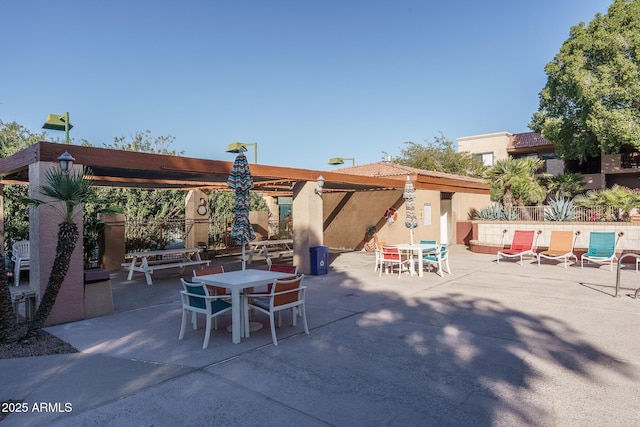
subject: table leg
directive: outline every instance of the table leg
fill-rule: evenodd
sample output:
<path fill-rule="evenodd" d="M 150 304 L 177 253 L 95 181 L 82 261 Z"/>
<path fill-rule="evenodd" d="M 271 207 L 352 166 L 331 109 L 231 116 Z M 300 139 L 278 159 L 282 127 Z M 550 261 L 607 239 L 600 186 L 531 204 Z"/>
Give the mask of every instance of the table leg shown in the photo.
<path fill-rule="evenodd" d="M 241 329 L 243 329 L 241 323 L 241 315 L 242 305 L 240 293 L 240 289 L 236 287 L 231 288 L 232 300 L 232 342 L 235 344 L 240 343 L 241 339 Z"/>
<path fill-rule="evenodd" d="M 422 250 L 419 251 L 418 262 L 418 269 L 419 269 L 418 273 L 419 277 L 423 278 L 423 266 L 424 268 L 423 261 L 423 257 Z"/>
<path fill-rule="evenodd" d="M 147 257 L 143 257 L 141 265 L 142 269 L 144 272 L 147 284 L 148 285 L 152 285 L 152 281 L 151 272 L 149 268 L 148 261 Z"/>
<path fill-rule="evenodd" d="M 137 257 L 135 256 L 133 256 L 129 267 L 129 271 L 128 275 L 127 280 L 132 280 L 132 277 L 134 272 L 134 268 L 137 261 Z"/>

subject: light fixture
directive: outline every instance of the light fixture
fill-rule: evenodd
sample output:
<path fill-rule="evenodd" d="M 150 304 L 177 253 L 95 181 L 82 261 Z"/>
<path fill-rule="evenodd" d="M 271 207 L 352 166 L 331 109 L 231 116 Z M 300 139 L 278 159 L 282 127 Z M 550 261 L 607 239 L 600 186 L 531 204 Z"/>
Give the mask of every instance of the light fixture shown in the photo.
<path fill-rule="evenodd" d="M 324 179 L 321 174 L 317 179 L 317 182 L 318 188 L 314 189 L 315 194 L 322 196 L 324 184 L 325 184 L 325 179 Z"/>
<path fill-rule="evenodd" d="M 331 165 L 335 165 L 344 164 L 345 159 L 346 160 L 351 160 L 352 162 L 352 166 L 356 165 L 355 164 L 355 158 L 347 158 L 336 157 L 329 159 L 328 165 L 329 164 Z"/>
<path fill-rule="evenodd" d="M 247 143 L 235 142 L 228 145 L 226 152 L 237 153 L 238 153 L 242 151 L 247 151 L 247 146 L 253 146 L 254 148 L 254 163 L 258 164 L 257 159 L 257 143 Z"/>
<path fill-rule="evenodd" d="M 69 113 L 65 112 L 63 115 L 49 114 L 42 128 L 61 131 L 65 131 L 65 143 L 68 144 L 70 143 L 69 138 L 69 130 L 73 128 L 73 126 L 69 120 Z"/>
<path fill-rule="evenodd" d="M 72 168 L 75 158 L 71 156 L 68 152 L 69 151 L 65 151 L 62 155 L 60 155 L 57 159 L 60 164 L 60 167 L 63 172 L 68 173 Z"/>

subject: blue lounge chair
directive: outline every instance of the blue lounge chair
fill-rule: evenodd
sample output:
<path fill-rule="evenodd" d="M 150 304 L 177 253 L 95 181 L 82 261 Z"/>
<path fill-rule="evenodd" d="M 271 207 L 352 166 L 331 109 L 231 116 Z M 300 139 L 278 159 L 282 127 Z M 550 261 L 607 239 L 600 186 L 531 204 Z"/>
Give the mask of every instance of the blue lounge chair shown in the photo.
<path fill-rule="evenodd" d="M 617 259 L 615 252 L 617 242 L 615 232 L 590 232 L 590 238 L 588 252 L 581 256 L 581 268 L 583 268 L 585 260 L 592 262 L 601 264 L 608 263 L 610 264 L 610 270 L 613 271 L 613 264 Z"/>

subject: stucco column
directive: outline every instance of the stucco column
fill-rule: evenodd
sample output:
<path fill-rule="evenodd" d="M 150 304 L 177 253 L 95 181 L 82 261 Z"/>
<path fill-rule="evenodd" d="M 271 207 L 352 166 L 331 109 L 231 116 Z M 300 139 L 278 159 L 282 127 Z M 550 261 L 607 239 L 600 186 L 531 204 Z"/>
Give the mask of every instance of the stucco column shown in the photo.
<path fill-rule="evenodd" d="M 63 204 L 58 202 L 57 210 L 49 205 L 29 206 L 30 265 L 30 288 L 36 292 L 39 303 L 47 285 L 55 257 L 59 225 L 63 219 L 58 211 L 63 208 Z M 73 251 L 69 268 L 53 308 L 45 325 L 51 325 L 84 319 L 84 284 L 82 207 L 77 207 L 73 217 L 79 232 L 78 241 Z M 45 175 L 47 170 L 60 167 L 58 163 L 44 162 L 37 162 L 29 165 L 29 197 L 45 201 L 52 201 L 40 193 L 41 187 L 46 184 Z M 82 171 L 82 165 L 74 165 L 73 172 Z"/>
<path fill-rule="evenodd" d="M 207 194 L 200 190 L 190 190 L 185 199 L 185 218 L 188 223 L 193 220 L 193 227 L 188 227 L 185 245 L 188 248 L 197 248 L 199 242 L 204 242 L 208 247 L 209 233 L 209 220 L 210 214 Z"/>
<path fill-rule="evenodd" d="M 116 271 L 122 269 L 121 265 L 125 260 L 125 214 L 99 214 L 99 219 L 105 223 L 105 230 L 101 235 L 99 241 L 101 261 L 102 268 L 111 271 Z"/>
<path fill-rule="evenodd" d="M 295 184 L 293 190 L 293 203 L 292 208 L 294 249 L 293 264 L 298 266 L 298 273 L 310 274 L 311 270 L 311 264 L 309 248 L 315 246 L 323 245 L 323 203 L 322 198 L 313 191 L 319 187 L 315 181 L 311 182 L 303 181 Z"/>

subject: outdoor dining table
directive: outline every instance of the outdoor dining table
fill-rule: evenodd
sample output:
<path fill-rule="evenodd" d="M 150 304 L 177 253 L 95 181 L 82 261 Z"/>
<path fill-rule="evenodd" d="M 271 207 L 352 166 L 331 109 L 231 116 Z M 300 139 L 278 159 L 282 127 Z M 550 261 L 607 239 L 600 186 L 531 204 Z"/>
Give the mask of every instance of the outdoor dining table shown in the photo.
<path fill-rule="evenodd" d="M 411 253 L 412 258 L 414 254 L 417 255 L 418 263 L 418 273 L 419 277 L 423 277 L 423 258 L 426 253 L 437 253 L 439 250 L 439 245 L 429 244 L 397 244 L 392 246 L 397 247 L 401 251 L 403 251 Z M 413 261 L 410 264 L 410 272 L 412 276 L 415 274 L 415 267 Z"/>
<path fill-rule="evenodd" d="M 236 344 L 241 342 L 241 335 L 245 338 L 249 336 L 249 330 L 245 326 L 245 319 L 247 315 L 247 308 L 241 297 L 241 291 L 258 286 L 267 285 L 275 280 L 291 276 L 291 274 L 279 272 L 254 269 L 247 269 L 216 274 L 198 276 L 198 280 L 208 285 L 212 285 L 222 287 L 231 291 L 232 307 L 232 342 Z"/>

